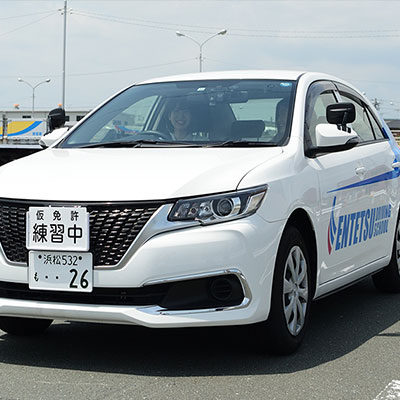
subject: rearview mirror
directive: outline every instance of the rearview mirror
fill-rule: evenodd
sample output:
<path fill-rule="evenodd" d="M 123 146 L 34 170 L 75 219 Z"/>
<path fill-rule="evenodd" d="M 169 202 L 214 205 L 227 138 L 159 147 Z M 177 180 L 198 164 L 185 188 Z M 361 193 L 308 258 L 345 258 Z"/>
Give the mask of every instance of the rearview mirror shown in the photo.
<path fill-rule="evenodd" d="M 235 90 L 223 88 L 217 88 L 215 89 L 206 90 L 196 93 L 190 94 L 185 98 L 189 104 L 196 105 L 202 104 L 212 106 L 219 104 L 245 103 L 249 100 L 249 96 L 248 91 L 240 90 Z"/>
<path fill-rule="evenodd" d="M 353 103 L 338 103 L 332 104 L 327 106 L 326 113 L 326 117 L 327 121 L 331 124 L 340 125 L 344 130 L 347 123 L 352 123 L 355 119 L 356 115 L 355 111 L 355 107 Z"/>

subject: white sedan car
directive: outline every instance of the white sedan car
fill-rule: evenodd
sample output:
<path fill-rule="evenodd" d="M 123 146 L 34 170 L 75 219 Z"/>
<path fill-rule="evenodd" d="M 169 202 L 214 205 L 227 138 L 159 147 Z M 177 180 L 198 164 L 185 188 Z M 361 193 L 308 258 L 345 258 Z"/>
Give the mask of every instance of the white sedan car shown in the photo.
<path fill-rule="evenodd" d="M 39 333 L 48 328 L 53 319 L 127 324 L 170 328 L 252 324 L 260 349 L 282 354 L 295 352 L 304 337 L 313 301 L 371 275 L 377 288 L 384 291 L 400 292 L 400 258 L 399 199 L 400 151 L 388 128 L 369 101 L 352 86 L 340 79 L 325 74 L 288 71 L 239 71 L 192 74 L 151 80 L 128 87 L 101 105 L 45 150 L 0 167 L 0 328 L 9 334 L 24 335 Z M 42 141 L 51 142 L 51 134 Z"/>

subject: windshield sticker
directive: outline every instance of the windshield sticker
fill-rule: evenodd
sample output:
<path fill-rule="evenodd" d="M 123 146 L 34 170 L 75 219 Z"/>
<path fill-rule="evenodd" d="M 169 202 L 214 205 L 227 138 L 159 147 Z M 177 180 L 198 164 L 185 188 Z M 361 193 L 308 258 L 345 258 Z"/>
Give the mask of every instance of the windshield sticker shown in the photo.
<path fill-rule="evenodd" d="M 336 222 L 334 212 L 336 204 L 336 195 L 333 202 L 330 220 L 328 228 L 328 251 L 330 255 L 333 250 L 337 251 L 344 248 L 349 247 L 387 233 L 389 222 L 391 215 L 391 205 L 389 204 L 377 207 L 360 210 L 349 214 L 340 215 Z"/>
<path fill-rule="evenodd" d="M 281 82 L 280 85 L 282 87 L 291 87 L 292 85 L 292 83 L 290 82 Z"/>

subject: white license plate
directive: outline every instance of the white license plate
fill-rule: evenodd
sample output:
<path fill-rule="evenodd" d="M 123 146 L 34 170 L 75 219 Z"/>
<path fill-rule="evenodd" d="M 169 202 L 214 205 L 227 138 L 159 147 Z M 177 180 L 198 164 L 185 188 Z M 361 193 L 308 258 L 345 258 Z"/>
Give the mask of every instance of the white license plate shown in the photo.
<path fill-rule="evenodd" d="M 93 262 L 91 253 L 42 251 L 29 251 L 29 289 L 35 289 L 64 291 L 91 292 L 93 288 Z"/>
<path fill-rule="evenodd" d="M 87 252 L 89 249 L 89 241 L 90 237 L 89 230 L 89 215 L 85 207 L 30 207 L 27 216 L 27 229 L 26 246 L 28 250 L 50 250 Z"/>

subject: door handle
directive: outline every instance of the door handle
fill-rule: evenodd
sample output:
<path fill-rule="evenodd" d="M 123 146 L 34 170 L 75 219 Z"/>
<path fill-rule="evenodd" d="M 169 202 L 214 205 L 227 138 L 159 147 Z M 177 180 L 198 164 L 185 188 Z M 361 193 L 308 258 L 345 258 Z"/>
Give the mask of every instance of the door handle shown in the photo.
<path fill-rule="evenodd" d="M 392 163 L 392 167 L 393 169 L 398 168 L 400 167 L 400 162 L 398 161 L 396 161 Z"/>
<path fill-rule="evenodd" d="M 366 171 L 365 167 L 357 167 L 355 170 L 355 171 L 358 176 L 362 176 L 365 175 Z"/>

